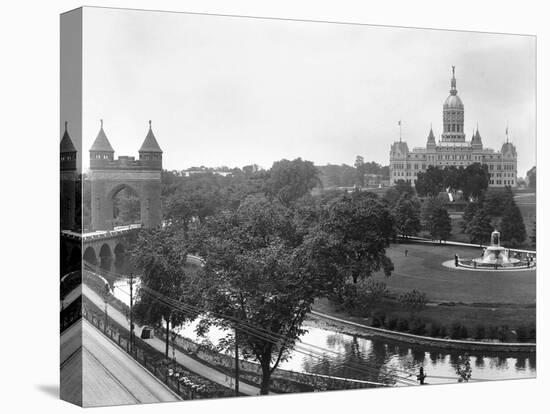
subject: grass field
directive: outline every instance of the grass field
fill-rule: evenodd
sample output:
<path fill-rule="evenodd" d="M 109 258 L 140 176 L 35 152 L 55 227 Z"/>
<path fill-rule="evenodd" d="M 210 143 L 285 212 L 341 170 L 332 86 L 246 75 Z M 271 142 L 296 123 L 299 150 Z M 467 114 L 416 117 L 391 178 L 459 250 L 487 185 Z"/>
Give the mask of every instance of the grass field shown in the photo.
<path fill-rule="evenodd" d="M 531 246 L 530 238 L 533 233 L 533 223 L 536 218 L 536 194 L 534 193 L 516 194 L 515 200 L 522 214 L 523 220 L 525 225 L 527 236 L 526 244 Z"/>
<path fill-rule="evenodd" d="M 391 318 L 412 320 L 413 316 L 410 311 L 404 308 L 397 299 L 400 294 L 416 289 L 427 294 L 428 306 L 415 314 L 413 318 L 419 318 L 427 324 L 428 336 L 433 324 L 444 325 L 449 333 L 454 323 L 459 323 L 467 329 L 466 337 L 471 338 L 476 336 L 481 326 L 483 330 L 482 338 L 492 338 L 500 328 L 500 340 L 511 342 L 518 340 L 515 329 L 534 326 L 536 319 L 536 271 L 476 271 L 443 267 L 442 263 L 453 258 L 456 253 L 461 257 L 474 257 L 480 255 L 480 248 L 411 243 L 393 244 L 386 252 L 394 263 L 395 269 L 389 278 L 380 273 L 371 276 L 386 283 L 390 293 L 389 297 L 379 303 L 368 314 L 349 315 L 337 305 L 325 299 L 317 300 L 313 309 L 335 316 L 368 325 L 373 323 L 372 315 L 376 313 L 385 315 L 386 322 Z"/>
<path fill-rule="evenodd" d="M 510 304 L 531 305 L 535 303 L 536 293 L 536 271 L 529 271 L 483 272 L 460 269 L 451 269 L 442 266 L 442 262 L 453 259 L 455 253 L 462 257 L 476 257 L 481 253 L 478 248 L 437 245 L 411 244 L 394 244 L 386 251 L 396 268 L 390 277 L 386 277 L 381 273 L 375 274 L 374 278 L 384 281 L 392 293 L 399 294 L 416 289 L 426 293 L 430 302 L 461 302 L 467 304 L 479 303 L 486 304 Z M 408 255 L 404 256 L 407 249 Z"/>

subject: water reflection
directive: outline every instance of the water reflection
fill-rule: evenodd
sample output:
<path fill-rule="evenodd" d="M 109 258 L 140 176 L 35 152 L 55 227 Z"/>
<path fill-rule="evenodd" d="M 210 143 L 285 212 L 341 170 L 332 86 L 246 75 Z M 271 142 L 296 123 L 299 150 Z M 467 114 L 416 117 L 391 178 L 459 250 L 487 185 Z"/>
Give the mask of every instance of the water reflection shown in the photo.
<path fill-rule="evenodd" d="M 428 384 L 457 382 L 458 378 L 455 368 L 463 352 L 450 351 L 406 344 L 377 338 L 369 339 L 315 327 L 307 326 L 308 331 L 301 339 L 301 349 L 311 349 L 311 354 L 294 351 L 288 360 L 282 363 L 280 367 L 285 369 L 381 383 L 394 382 L 399 385 L 414 384 L 420 367 L 424 367 Z M 470 363 L 472 370 L 472 380 L 486 380 L 524 378 L 532 378 L 536 376 L 536 356 L 532 354 L 510 354 L 478 352 L 471 352 Z M 122 280 L 115 283 L 114 294 L 125 303 L 129 303 L 129 286 Z M 196 322 L 185 325 L 180 331 L 182 335 L 198 341 L 203 341 L 195 335 Z M 212 328 L 208 338 L 214 345 L 225 335 L 223 331 Z M 313 345 L 320 348 L 311 348 L 306 345 Z M 140 286 L 137 280 L 136 287 Z"/>

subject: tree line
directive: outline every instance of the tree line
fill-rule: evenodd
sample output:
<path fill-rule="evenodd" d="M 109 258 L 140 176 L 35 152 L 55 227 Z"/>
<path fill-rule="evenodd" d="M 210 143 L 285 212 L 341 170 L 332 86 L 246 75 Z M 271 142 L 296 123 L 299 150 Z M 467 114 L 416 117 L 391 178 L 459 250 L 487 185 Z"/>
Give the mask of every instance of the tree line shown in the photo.
<path fill-rule="evenodd" d="M 133 261 L 143 273 L 141 284 L 165 296 L 202 310 L 203 314 L 177 312 L 168 304 L 151 297 L 142 289 L 138 295 L 135 309 L 138 320 L 152 324 L 162 323 L 167 331 L 199 316 L 198 332 L 203 335 L 213 325 L 226 329 L 227 336 L 219 343 L 221 348 L 229 349 L 237 345 L 242 356 L 259 362 L 262 371 L 261 394 L 267 394 L 272 373 L 289 355 L 299 337 L 305 332 L 303 323 L 316 298 L 325 297 L 368 278 L 374 272 L 382 271 L 388 276 L 394 268 L 385 251 L 395 235 L 394 217 L 386 201 L 372 193 L 359 191 L 328 191 L 314 197 L 310 192 L 319 183 L 319 172 L 313 163 L 299 159 L 276 161 L 270 170 L 230 177 L 203 175 L 176 177 L 169 173 L 163 174 L 163 197 L 168 225 L 141 231 L 132 252 Z M 197 271 L 185 267 L 187 253 L 199 254 L 204 260 L 204 266 Z M 261 329 L 269 335 L 257 334 Z"/>
<path fill-rule="evenodd" d="M 476 199 L 480 196 L 487 190 L 490 180 L 487 165 L 483 165 L 479 163 L 472 163 L 465 168 L 462 166 L 446 166 L 442 168 L 434 166 L 429 166 L 426 171 L 418 173 L 415 185 L 417 193 L 421 196 L 437 196 L 440 192 L 447 191 L 455 192 L 461 190 L 465 199 Z"/>

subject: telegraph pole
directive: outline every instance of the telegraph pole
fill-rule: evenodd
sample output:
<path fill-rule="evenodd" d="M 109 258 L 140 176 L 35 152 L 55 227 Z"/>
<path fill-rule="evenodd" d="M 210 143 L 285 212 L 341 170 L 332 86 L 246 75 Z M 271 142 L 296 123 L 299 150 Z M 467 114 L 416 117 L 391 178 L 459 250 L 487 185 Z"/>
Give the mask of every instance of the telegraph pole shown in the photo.
<path fill-rule="evenodd" d="M 131 272 L 129 277 L 130 291 L 130 350 L 132 350 L 133 344 L 133 334 L 134 330 L 133 317 L 133 275 Z"/>
<path fill-rule="evenodd" d="M 110 291 L 110 289 L 108 283 L 105 283 L 104 298 L 105 307 L 104 312 L 105 317 L 104 322 L 104 331 L 105 335 L 107 333 L 108 313 L 108 298 Z"/>
<path fill-rule="evenodd" d="M 239 365 L 238 346 L 238 332 L 236 326 L 235 328 L 235 396 L 238 397 L 239 395 Z"/>

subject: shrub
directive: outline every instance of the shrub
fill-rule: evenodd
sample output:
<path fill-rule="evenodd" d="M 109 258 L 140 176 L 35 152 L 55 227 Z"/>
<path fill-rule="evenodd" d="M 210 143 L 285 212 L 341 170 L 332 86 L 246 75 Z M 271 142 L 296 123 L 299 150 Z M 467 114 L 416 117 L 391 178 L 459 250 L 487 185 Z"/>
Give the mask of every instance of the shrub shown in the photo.
<path fill-rule="evenodd" d="M 532 342 L 536 342 L 536 326 L 535 324 L 531 324 L 529 328 L 528 340 Z"/>
<path fill-rule="evenodd" d="M 433 337 L 437 337 L 442 335 L 440 333 L 441 329 L 441 325 L 437 322 L 433 322 L 430 327 L 429 335 Z"/>
<path fill-rule="evenodd" d="M 427 331 L 425 322 L 423 322 L 420 318 L 416 318 L 412 320 L 410 332 L 416 335 L 425 335 Z"/>
<path fill-rule="evenodd" d="M 516 329 L 516 337 L 518 342 L 528 342 L 529 331 L 527 327 L 525 326 L 521 326 Z"/>
<path fill-rule="evenodd" d="M 450 335 L 452 339 L 463 339 L 468 337 L 468 331 L 466 327 L 462 324 L 459 322 L 454 322 L 451 326 L 451 331 Z"/>
<path fill-rule="evenodd" d="M 377 310 L 379 311 L 377 311 L 373 313 L 372 326 L 375 327 L 382 327 L 385 325 L 386 315 L 383 311 Z"/>
<path fill-rule="evenodd" d="M 387 325 L 388 329 L 393 330 L 395 330 L 397 326 L 398 319 L 395 317 L 393 316 L 389 318 L 388 321 Z"/>
<path fill-rule="evenodd" d="M 498 337 L 498 328 L 495 326 L 490 326 L 488 330 L 488 332 L 487 337 L 491 339 L 497 339 Z"/>
<path fill-rule="evenodd" d="M 497 333 L 498 331 L 497 337 L 500 341 L 505 342 L 506 342 L 508 335 L 509 331 L 509 327 L 507 325 L 503 325 L 499 327 Z"/>
<path fill-rule="evenodd" d="M 485 327 L 482 325 L 477 325 L 475 329 L 475 339 L 479 339 L 478 340 L 486 338 L 485 337 Z"/>
<path fill-rule="evenodd" d="M 413 289 L 413 290 L 400 295 L 398 299 L 402 306 L 407 309 L 413 313 L 417 312 L 425 308 L 427 301 L 427 297 L 425 293 Z"/>
<path fill-rule="evenodd" d="M 446 326 L 442 325 L 440 328 L 439 332 L 439 336 L 443 338 L 448 336 L 447 330 Z"/>
<path fill-rule="evenodd" d="M 399 318 L 397 324 L 397 330 L 403 332 L 405 332 L 409 330 L 409 325 L 408 320 L 403 318 Z"/>

